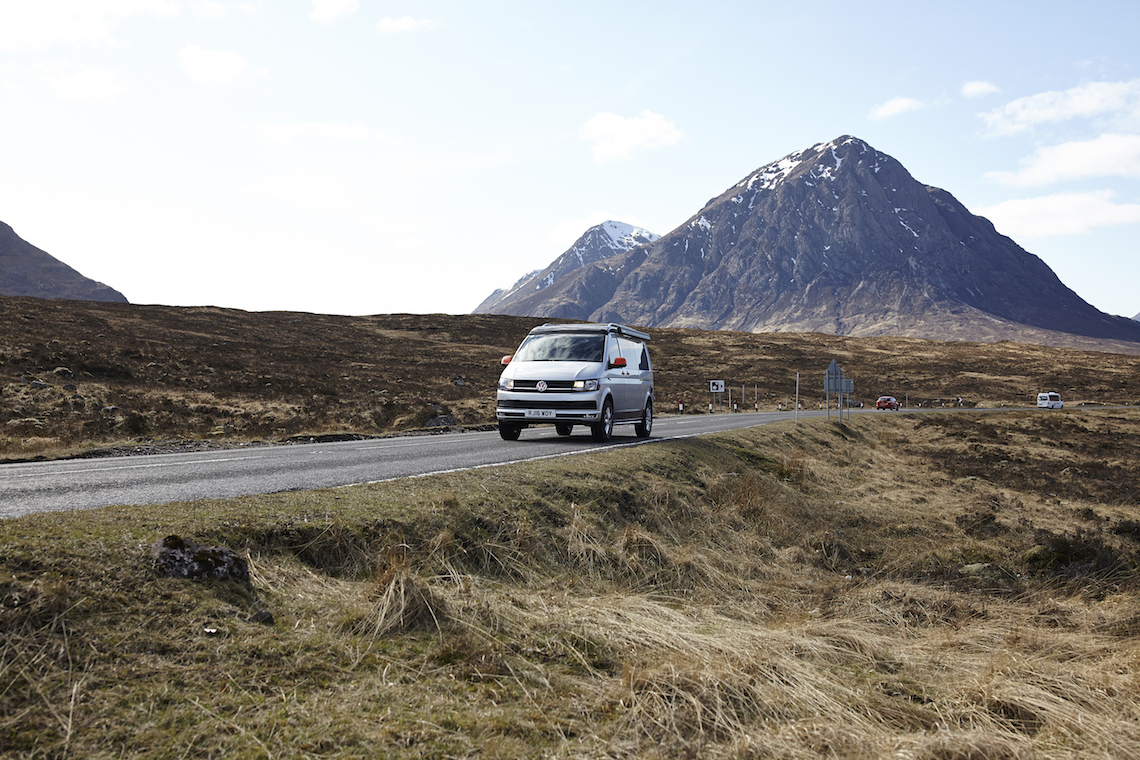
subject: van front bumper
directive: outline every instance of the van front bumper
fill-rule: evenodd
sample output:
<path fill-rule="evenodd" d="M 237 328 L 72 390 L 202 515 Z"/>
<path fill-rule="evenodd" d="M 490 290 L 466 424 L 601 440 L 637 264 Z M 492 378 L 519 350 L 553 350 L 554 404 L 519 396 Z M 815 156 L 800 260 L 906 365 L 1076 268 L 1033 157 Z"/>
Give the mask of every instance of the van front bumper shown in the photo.
<path fill-rule="evenodd" d="M 557 398 L 548 394 L 511 392 L 498 394 L 496 416 L 498 420 L 529 423 L 558 422 L 597 422 L 600 416 L 600 398 L 595 394 L 558 394 Z"/>

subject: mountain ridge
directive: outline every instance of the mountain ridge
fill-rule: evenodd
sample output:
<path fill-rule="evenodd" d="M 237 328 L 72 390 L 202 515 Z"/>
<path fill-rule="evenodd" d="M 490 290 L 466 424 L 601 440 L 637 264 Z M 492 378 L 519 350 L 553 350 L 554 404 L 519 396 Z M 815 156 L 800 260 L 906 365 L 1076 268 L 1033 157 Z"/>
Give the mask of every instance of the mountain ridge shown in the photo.
<path fill-rule="evenodd" d="M 10 225 L 0 221 L 0 295 L 15 296 L 28 296 L 51 299 L 100 301 L 122 303 L 129 303 L 124 295 L 111 287 L 86 277 L 66 264 L 21 238 Z"/>
<path fill-rule="evenodd" d="M 511 301 L 519 294 L 529 295 L 542 290 L 568 274 L 584 266 L 625 252 L 638 246 L 656 241 L 661 236 L 631 224 L 609 220 L 586 230 L 569 249 L 560 255 L 546 268 L 535 270 L 525 275 L 509 288 L 496 290 L 471 313 L 493 313 L 500 304 Z"/>
<path fill-rule="evenodd" d="M 897 160 L 850 135 L 789 154 L 757 169 L 709 201 L 685 223 L 650 244 L 579 268 L 539 292 L 514 295 L 497 306 L 498 313 L 624 322 L 650 327 L 684 327 L 762 332 L 818 332 L 858 336 L 887 335 L 985 341 L 1068 334 L 1094 339 L 1140 341 L 1140 324 L 1101 313 L 1064 285 L 1043 261 L 996 231 L 991 222 L 970 212 L 947 191 L 917 182 Z"/>

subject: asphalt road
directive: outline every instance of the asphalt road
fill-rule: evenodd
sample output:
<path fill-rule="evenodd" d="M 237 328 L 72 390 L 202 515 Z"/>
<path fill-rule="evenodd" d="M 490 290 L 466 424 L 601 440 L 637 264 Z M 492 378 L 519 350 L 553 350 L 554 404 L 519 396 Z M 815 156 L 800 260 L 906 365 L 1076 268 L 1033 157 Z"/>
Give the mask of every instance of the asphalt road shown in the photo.
<path fill-rule="evenodd" d="M 142 505 L 332 487 L 509 464 L 652 443 L 768 423 L 793 417 L 793 412 L 779 412 L 657 417 L 651 438 L 635 438 L 632 425 L 616 426 L 614 439 L 606 445 L 592 442 L 587 428 L 577 428 L 570 438 L 559 437 L 549 424 L 524 430 L 518 442 L 502 441 L 496 431 L 407 436 L 356 441 L 294 445 L 272 445 L 215 451 L 0 465 L 0 520 L 38 512 L 86 509 L 115 505 Z M 827 412 L 801 410 L 799 417 L 820 416 Z"/>

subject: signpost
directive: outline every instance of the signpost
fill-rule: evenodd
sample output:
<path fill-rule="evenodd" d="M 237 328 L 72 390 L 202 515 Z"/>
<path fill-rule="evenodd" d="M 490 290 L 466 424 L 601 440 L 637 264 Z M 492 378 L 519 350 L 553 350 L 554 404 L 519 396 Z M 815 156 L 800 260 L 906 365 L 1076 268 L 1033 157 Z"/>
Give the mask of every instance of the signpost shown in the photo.
<path fill-rule="evenodd" d="M 714 402 L 719 402 L 720 398 L 720 394 L 724 393 L 725 389 L 725 380 L 709 380 L 709 389 L 714 399 L 710 401 L 709 408 L 710 413 L 713 413 L 714 407 Z"/>
<path fill-rule="evenodd" d="M 832 359 L 825 373 L 825 390 L 828 412 L 828 417 L 830 421 L 830 397 L 833 393 L 837 395 L 837 405 L 841 423 L 843 419 L 843 398 L 853 393 L 853 380 L 846 378 L 836 361 Z M 848 419 L 850 411 L 848 406 Z"/>

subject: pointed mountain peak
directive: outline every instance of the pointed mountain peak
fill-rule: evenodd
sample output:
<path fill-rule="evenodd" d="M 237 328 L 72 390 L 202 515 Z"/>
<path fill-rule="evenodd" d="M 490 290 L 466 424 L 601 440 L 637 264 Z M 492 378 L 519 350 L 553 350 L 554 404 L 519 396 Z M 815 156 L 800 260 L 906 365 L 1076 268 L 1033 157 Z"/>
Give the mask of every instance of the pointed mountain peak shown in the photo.
<path fill-rule="evenodd" d="M 876 173 L 882 163 L 893 161 L 890 157 L 880 153 L 863 140 L 849 135 L 845 135 L 828 142 L 818 143 L 808 148 L 791 153 L 760 168 L 739 182 L 736 187 L 748 190 L 771 190 L 785 181 L 810 173 L 817 178 L 823 180 L 831 178 L 843 165 L 845 161 L 869 162 Z"/>
<path fill-rule="evenodd" d="M 571 247 L 545 268 L 526 274 L 510 288 L 497 290 L 475 309 L 474 313 L 510 313 L 511 303 L 533 296 L 558 280 L 586 265 L 614 256 L 622 254 L 637 247 L 655 242 L 660 236 L 637 226 L 618 221 L 608 220 L 586 230 Z"/>
<path fill-rule="evenodd" d="M 845 335 L 906 335 L 939 339 L 988 340 L 1061 335 L 1140 342 L 1138 323 L 1098 312 L 1063 284 L 1043 262 L 997 231 L 989 221 L 973 214 L 947 191 L 916 181 L 901 163 L 849 134 L 789 154 L 754 171 L 710 201 L 690 219 L 658 240 L 591 264 L 579 259 L 567 275 L 553 266 L 496 312 L 653 326 L 752 331 L 824 332 Z"/>
<path fill-rule="evenodd" d="M 599 231 L 606 234 L 611 242 L 611 246 L 615 251 L 622 252 L 643 244 L 657 240 L 660 236 L 638 227 L 622 222 L 610 220 L 591 227 L 583 237 L 595 231 Z"/>

